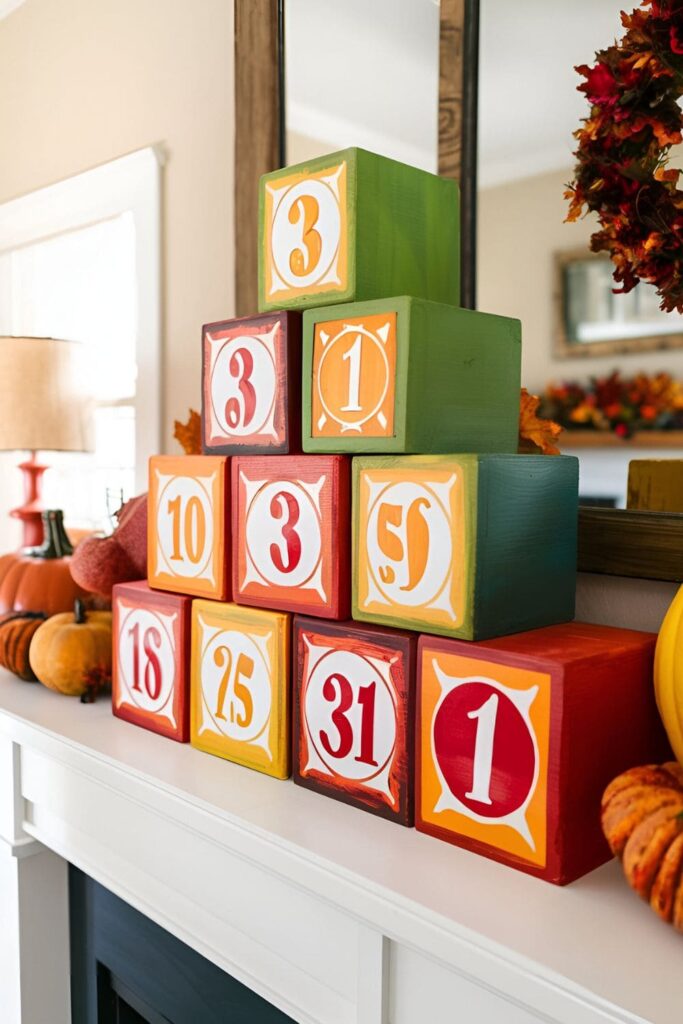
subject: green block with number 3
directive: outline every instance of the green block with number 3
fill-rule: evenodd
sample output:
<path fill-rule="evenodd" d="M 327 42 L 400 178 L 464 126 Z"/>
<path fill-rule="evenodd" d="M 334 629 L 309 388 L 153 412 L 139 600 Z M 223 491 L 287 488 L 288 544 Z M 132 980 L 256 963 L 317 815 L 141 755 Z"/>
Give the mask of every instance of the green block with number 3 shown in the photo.
<path fill-rule="evenodd" d="M 259 311 L 320 306 L 328 303 L 363 300 L 403 293 L 454 305 L 459 303 L 459 189 L 456 182 L 360 149 L 349 149 L 262 176 L 259 195 Z"/>

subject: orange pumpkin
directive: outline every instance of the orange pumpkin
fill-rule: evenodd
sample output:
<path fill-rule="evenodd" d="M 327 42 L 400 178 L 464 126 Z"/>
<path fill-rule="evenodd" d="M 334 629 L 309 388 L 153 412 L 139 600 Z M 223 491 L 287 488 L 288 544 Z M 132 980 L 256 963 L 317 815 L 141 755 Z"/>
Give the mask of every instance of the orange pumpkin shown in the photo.
<path fill-rule="evenodd" d="M 683 769 L 676 761 L 659 766 L 647 766 L 631 769 L 618 777 L 606 788 L 602 802 L 602 827 L 612 852 L 622 860 L 625 875 L 630 884 L 661 918 L 683 931 Z"/>
<path fill-rule="evenodd" d="M 42 612 L 49 616 L 72 609 L 76 599 L 85 596 L 85 592 L 72 579 L 70 569 L 70 555 L 73 550 L 64 530 L 61 511 L 51 510 L 42 513 L 46 540 L 42 546 L 25 552 L 12 553 L 0 556 L 0 615 L 12 611 Z"/>
<path fill-rule="evenodd" d="M 111 680 L 112 662 L 112 613 L 107 611 L 86 611 L 82 602 L 78 599 L 75 603 L 75 611 L 55 615 L 40 625 L 32 639 L 29 652 L 30 665 L 39 681 L 49 688 L 70 696 L 82 696 L 87 692 L 89 685 Z"/>
<path fill-rule="evenodd" d="M 29 649 L 33 635 L 45 619 L 43 614 L 31 612 L 23 613 L 12 612 L 0 617 L 0 665 L 20 678 L 26 681 L 34 681 L 36 678 L 30 666 L 29 657 Z"/>

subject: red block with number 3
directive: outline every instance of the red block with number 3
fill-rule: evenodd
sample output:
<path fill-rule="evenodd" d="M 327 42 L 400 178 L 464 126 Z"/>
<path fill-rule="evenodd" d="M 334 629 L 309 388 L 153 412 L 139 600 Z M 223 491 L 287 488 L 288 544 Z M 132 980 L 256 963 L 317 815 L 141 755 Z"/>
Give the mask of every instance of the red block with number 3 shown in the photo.
<path fill-rule="evenodd" d="M 418 717 L 416 767 L 416 828 L 558 884 L 567 884 L 609 859 L 610 853 L 600 828 L 600 799 L 607 782 L 632 765 L 666 760 L 668 748 L 655 705 L 652 683 L 655 634 L 570 622 L 480 643 L 421 636 L 418 651 Z"/>
<path fill-rule="evenodd" d="M 144 581 L 115 585 L 112 597 L 113 619 L 113 661 L 112 698 L 113 714 L 120 718 L 180 742 L 189 741 L 190 709 L 190 622 L 192 599 L 185 596 L 152 591 Z"/>
<path fill-rule="evenodd" d="M 301 313 L 287 311 L 223 321 L 205 325 L 203 329 L 202 384 L 202 436 L 204 453 L 229 455 L 250 453 L 283 454 L 301 451 Z"/>
<path fill-rule="evenodd" d="M 294 622 L 294 694 L 293 705 L 294 779 L 298 784 L 410 827 L 413 823 L 415 661 L 417 638 L 413 635 L 389 629 L 366 627 L 352 622 L 330 623 L 297 617 Z"/>
<path fill-rule="evenodd" d="M 350 599 L 350 458 L 339 455 L 319 456 L 240 456 L 232 459 L 232 487 L 233 599 L 237 603 L 338 619 L 348 616 Z"/>

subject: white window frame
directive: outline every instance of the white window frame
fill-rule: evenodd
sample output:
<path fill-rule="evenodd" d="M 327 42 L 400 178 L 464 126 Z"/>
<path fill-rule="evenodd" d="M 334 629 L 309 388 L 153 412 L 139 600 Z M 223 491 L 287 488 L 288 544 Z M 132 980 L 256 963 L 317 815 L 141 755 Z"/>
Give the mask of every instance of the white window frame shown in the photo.
<path fill-rule="evenodd" d="M 134 218 L 137 300 L 136 345 L 137 381 L 134 401 L 136 458 L 135 475 L 137 492 L 147 490 L 148 458 L 161 449 L 162 422 L 161 249 L 161 172 L 165 157 L 160 147 L 150 146 L 0 205 L 0 253 L 38 242 L 130 212 Z"/>

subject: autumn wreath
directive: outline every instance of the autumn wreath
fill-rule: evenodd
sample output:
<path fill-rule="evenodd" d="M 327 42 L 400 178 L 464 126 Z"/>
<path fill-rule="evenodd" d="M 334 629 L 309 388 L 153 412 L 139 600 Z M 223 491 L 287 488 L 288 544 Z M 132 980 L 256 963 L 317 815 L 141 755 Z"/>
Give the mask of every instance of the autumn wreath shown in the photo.
<path fill-rule="evenodd" d="M 577 88 L 586 94 L 591 105 L 590 115 L 575 134 L 578 141 L 576 175 L 565 196 L 571 200 L 568 221 L 577 220 L 585 209 L 597 213 L 602 228 L 591 236 L 592 251 L 608 251 L 615 265 L 614 277 L 623 293 L 632 290 L 639 281 L 651 282 L 657 289 L 663 310 L 683 312 L 683 193 L 677 186 L 680 171 L 666 166 L 671 146 L 681 142 L 681 111 L 677 101 L 683 93 L 683 0 L 643 0 L 642 7 L 621 16 L 626 33 L 620 41 L 596 54 L 596 62 L 591 68 L 585 65 L 575 68 L 585 81 Z"/>

